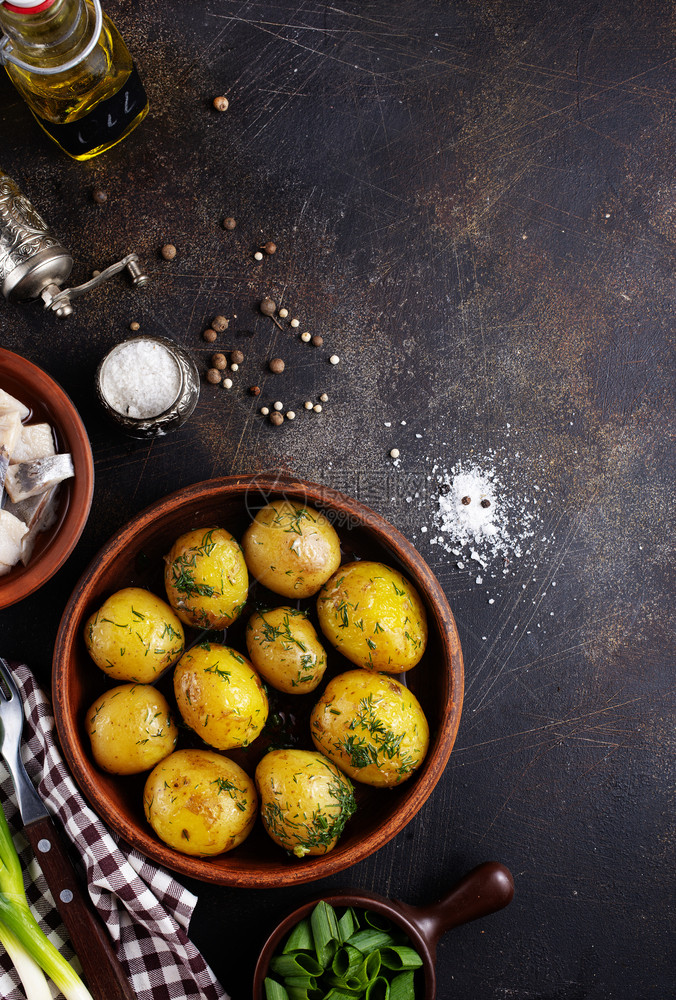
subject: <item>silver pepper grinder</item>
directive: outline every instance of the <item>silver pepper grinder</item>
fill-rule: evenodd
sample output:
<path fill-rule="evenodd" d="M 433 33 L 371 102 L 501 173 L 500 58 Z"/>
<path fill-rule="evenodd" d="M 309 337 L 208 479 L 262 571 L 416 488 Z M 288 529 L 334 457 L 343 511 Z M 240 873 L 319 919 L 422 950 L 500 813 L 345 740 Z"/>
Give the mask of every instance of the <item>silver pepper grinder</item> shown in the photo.
<path fill-rule="evenodd" d="M 126 268 L 134 286 L 142 287 L 150 280 L 141 267 L 137 255 L 132 253 L 107 268 L 88 281 L 76 287 L 61 289 L 71 273 L 73 259 L 69 251 L 61 245 L 44 220 L 10 177 L 0 170 L 0 282 L 5 298 L 11 301 L 23 301 L 41 298 L 45 307 L 62 319 L 74 311 L 70 300 L 83 294 Z"/>

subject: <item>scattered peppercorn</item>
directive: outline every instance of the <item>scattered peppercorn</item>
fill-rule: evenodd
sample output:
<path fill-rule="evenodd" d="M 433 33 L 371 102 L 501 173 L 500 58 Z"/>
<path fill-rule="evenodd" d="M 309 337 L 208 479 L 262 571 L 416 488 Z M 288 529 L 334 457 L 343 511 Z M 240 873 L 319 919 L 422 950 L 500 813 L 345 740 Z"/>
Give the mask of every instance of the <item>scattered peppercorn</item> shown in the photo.
<path fill-rule="evenodd" d="M 97 188 L 92 191 L 92 198 L 96 204 L 102 205 L 108 201 L 108 195 L 106 191 L 102 189 Z"/>
<path fill-rule="evenodd" d="M 207 372 L 207 381 L 212 384 L 219 384 L 222 378 L 221 374 L 218 370 L 214 368 L 210 368 Z"/>
<path fill-rule="evenodd" d="M 212 367 L 217 370 L 222 371 L 227 367 L 227 359 L 223 353 L 214 353 L 211 359 Z"/>
<path fill-rule="evenodd" d="M 392 459 L 397 459 L 400 457 L 400 453 L 399 449 L 395 448 L 392 448 L 389 454 Z"/>
<path fill-rule="evenodd" d="M 290 322 L 291 327 L 295 329 L 299 327 L 300 326 L 300 322 L 297 318 L 293 318 Z"/>
<path fill-rule="evenodd" d="M 249 391 L 250 395 L 255 396 L 259 396 L 261 391 L 258 385 L 249 387 Z"/>
<path fill-rule="evenodd" d="M 312 410 L 313 408 L 313 403 L 310 401 L 306 401 L 304 404 L 304 408 L 307 410 Z"/>
<path fill-rule="evenodd" d="M 254 259 L 257 261 L 262 261 L 263 259 L 263 254 L 259 251 L 258 251 L 254 253 Z"/>
<path fill-rule="evenodd" d="M 231 379 L 230 378 L 226 378 L 223 380 L 223 384 L 224 388 L 228 389 L 232 388 L 233 383 Z"/>
<path fill-rule="evenodd" d="M 469 505 L 471 502 L 471 497 L 467 496 L 463 496 L 461 501 L 463 505 Z"/>
<path fill-rule="evenodd" d="M 271 241 L 267 241 L 262 248 L 267 255 L 272 255 L 276 252 L 277 248 L 275 243 Z"/>
<path fill-rule="evenodd" d="M 283 408 L 283 404 L 281 401 L 277 401 L 273 404 L 273 408 L 278 411 L 281 411 Z"/>
<path fill-rule="evenodd" d="M 175 246 L 171 244 L 165 244 L 161 249 L 161 254 L 164 259 L 168 261 L 173 260 L 177 254 L 177 250 Z"/>
<path fill-rule="evenodd" d="M 222 316 L 223 315 L 219 315 L 213 318 L 212 327 L 215 331 L 219 332 L 223 332 L 228 329 L 229 324 L 229 320 Z"/>
<path fill-rule="evenodd" d="M 322 406 L 319 404 L 315 404 L 313 407 L 314 412 L 319 413 L 323 412 L 322 411 Z"/>
<path fill-rule="evenodd" d="M 217 331 L 211 328 L 207 328 L 203 333 L 203 338 L 206 342 L 211 343 L 215 342 L 217 338 Z"/>
<path fill-rule="evenodd" d="M 339 356 L 334 354 L 329 359 L 330 363 L 333 365 L 337 365 L 340 361 L 340 360 Z"/>
<path fill-rule="evenodd" d="M 438 489 L 438 493 L 443 496 L 449 494 L 451 490 L 451 486 L 447 483 L 442 483 Z"/>
<path fill-rule="evenodd" d="M 310 342 L 311 338 L 311 336 L 309 332 L 303 332 L 301 335 L 301 340 L 305 343 L 306 343 Z"/>
<path fill-rule="evenodd" d="M 259 308 L 262 314 L 267 316 L 272 317 L 276 311 L 276 304 L 270 297 L 266 297 L 262 299 Z"/>
<path fill-rule="evenodd" d="M 320 394 L 319 399 L 322 402 L 327 402 L 329 399 L 328 394 L 324 392 L 324 393 Z"/>
<path fill-rule="evenodd" d="M 323 337 L 317 334 L 312 336 L 311 341 L 313 346 L 319 347 L 323 345 Z"/>
<path fill-rule="evenodd" d="M 284 423 L 284 418 L 281 413 L 277 412 L 273 412 L 269 418 L 271 423 L 276 426 L 280 426 Z"/>
<path fill-rule="evenodd" d="M 276 374 L 282 373 L 285 369 L 285 365 L 284 361 L 280 358 L 274 358 L 269 361 L 269 367 L 270 371 Z"/>
<path fill-rule="evenodd" d="M 234 363 L 230 365 L 231 371 L 236 372 L 239 370 L 239 365 L 236 363 Z"/>
<path fill-rule="evenodd" d="M 139 330 L 140 328 L 140 324 L 136 321 L 132 321 L 129 325 L 130 330 L 135 332 Z"/>
<path fill-rule="evenodd" d="M 213 99 L 212 104 L 215 110 L 222 112 L 227 110 L 229 106 L 229 100 L 224 96 L 218 96 Z"/>
<path fill-rule="evenodd" d="M 286 414 L 286 418 L 289 420 L 294 420 L 296 415 L 294 411 L 293 410 L 289 410 Z"/>
<path fill-rule="evenodd" d="M 223 228 L 229 231 L 235 230 L 237 224 L 236 220 L 232 217 L 226 217 L 223 221 Z"/>
<path fill-rule="evenodd" d="M 288 315 L 288 310 L 285 308 L 280 308 L 279 313 L 280 318 L 285 319 Z"/>
<path fill-rule="evenodd" d="M 482 508 L 487 508 L 491 506 L 491 501 L 487 498 L 483 498 L 480 503 Z"/>
<path fill-rule="evenodd" d="M 244 355 L 242 351 L 238 349 L 236 349 L 231 352 L 231 362 L 237 364 L 241 364 L 244 360 Z"/>
<path fill-rule="evenodd" d="M 267 406 L 263 406 L 260 411 L 262 415 L 267 416 L 270 412 L 269 408 Z"/>
<path fill-rule="evenodd" d="M 100 276 L 101 272 L 100 270 L 96 269 L 92 271 L 92 278 L 96 278 L 96 277 Z"/>

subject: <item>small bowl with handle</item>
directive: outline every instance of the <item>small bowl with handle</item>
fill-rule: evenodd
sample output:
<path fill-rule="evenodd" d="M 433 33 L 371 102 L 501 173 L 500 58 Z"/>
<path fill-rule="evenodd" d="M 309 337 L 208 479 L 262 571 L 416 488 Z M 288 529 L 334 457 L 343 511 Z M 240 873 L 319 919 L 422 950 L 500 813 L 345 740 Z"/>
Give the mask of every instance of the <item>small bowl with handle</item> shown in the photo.
<path fill-rule="evenodd" d="M 405 933 L 422 960 L 420 976 L 425 991 L 415 996 L 421 1000 L 434 1000 L 436 993 L 435 961 L 437 945 L 443 934 L 456 927 L 498 911 L 510 903 L 514 894 L 514 882 L 511 874 L 505 866 L 497 862 L 485 862 L 468 873 L 441 899 L 427 906 L 417 907 L 361 890 L 329 892 L 299 907 L 278 924 L 263 946 L 254 973 L 253 1000 L 265 1000 L 264 981 L 268 975 L 270 962 L 293 927 L 302 919 L 309 916 L 320 899 L 335 907 L 350 907 L 380 914 Z"/>

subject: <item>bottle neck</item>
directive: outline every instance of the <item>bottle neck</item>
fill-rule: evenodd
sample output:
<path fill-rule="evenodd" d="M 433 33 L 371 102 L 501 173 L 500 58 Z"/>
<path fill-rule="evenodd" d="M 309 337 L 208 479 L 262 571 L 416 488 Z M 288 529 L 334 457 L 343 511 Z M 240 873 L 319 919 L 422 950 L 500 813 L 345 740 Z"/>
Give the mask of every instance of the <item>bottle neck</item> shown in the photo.
<path fill-rule="evenodd" d="M 93 29 L 93 14 L 85 0 L 53 0 L 46 6 L 18 9 L 0 3 L 0 28 L 11 39 L 14 51 L 26 61 L 40 63 L 63 61 L 66 55 L 73 54 L 86 43 Z"/>

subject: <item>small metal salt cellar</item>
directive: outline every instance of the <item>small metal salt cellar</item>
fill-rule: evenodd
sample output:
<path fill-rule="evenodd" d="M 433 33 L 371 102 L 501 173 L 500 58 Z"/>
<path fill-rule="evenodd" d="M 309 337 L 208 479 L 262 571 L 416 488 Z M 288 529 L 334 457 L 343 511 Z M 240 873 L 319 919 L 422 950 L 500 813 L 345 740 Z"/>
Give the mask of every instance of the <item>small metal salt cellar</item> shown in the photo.
<path fill-rule="evenodd" d="M 142 335 L 125 340 L 111 349 L 99 364 L 96 375 L 96 389 L 99 400 L 106 412 L 129 436 L 145 439 L 163 435 L 181 426 L 192 413 L 198 402 L 200 391 L 200 376 L 195 362 L 186 350 L 168 338 L 152 335 Z"/>
<path fill-rule="evenodd" d="M 11 178 L 0 170 L 0 286 L 5 297 L 11 301 L 23 301 L 41 298 L 45 307 L 63 318 L 72 314 L 71 299 L 78 297 L 126 268 L 134 287 L 142 287 L 150 280 L 141 267 L 137 255 L 132 253 L 102 271 L 94 278 L 76 287 L 61 289 L 69 276 L 73 265 L 73 257 L 50 230 L 47 224 Z"/>

